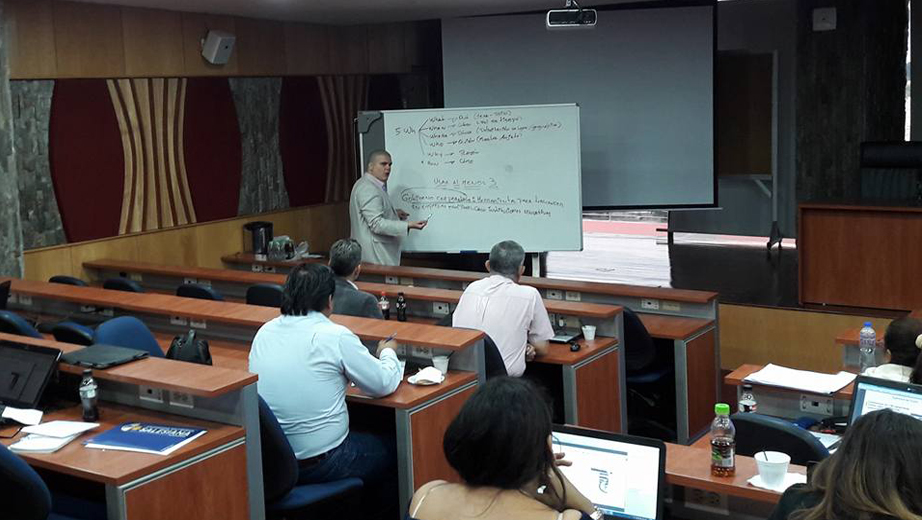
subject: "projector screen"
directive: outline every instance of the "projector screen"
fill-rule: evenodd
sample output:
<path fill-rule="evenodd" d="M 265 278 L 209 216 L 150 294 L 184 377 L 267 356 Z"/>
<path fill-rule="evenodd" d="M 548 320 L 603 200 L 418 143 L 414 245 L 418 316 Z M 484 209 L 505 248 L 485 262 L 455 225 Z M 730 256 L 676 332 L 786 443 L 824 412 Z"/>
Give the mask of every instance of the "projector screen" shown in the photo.
<path fill-rule="evenodd" d="M 581 150 L 583 209 L 710 207 L 716 205 L 714 107 L 715 3 L 697 6 L 617 9 L 599 11 L 595 29 L 546 30 L 544 14 L 510 15 L 442 20 L 442 33 L 445 107 L 460 107 L 576 103 L 581 107 Z"/>

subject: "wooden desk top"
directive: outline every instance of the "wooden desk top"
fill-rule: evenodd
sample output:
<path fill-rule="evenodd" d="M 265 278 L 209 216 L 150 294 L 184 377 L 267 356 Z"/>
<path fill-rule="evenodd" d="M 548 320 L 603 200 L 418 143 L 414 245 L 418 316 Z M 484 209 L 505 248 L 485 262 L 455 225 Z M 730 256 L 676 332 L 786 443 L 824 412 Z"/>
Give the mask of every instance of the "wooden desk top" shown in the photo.
<path fill-rule="evenodd" d="M 18 453 L 31 465 L 93 481 L 118 486 L 213 449 L 245 436 L 244 428 L 183 417 L 103 402 L 100 406 L 100 427 L 83 434 L 55 453 L 41 454 Z M 204 428 L 208 430 L 204 435 L 167 456 L 111 450 L 88 449 L 83 446 L 83 441 L 120 424 L 129 421 Z M 44 414 L 43 421 L 60 420 L 82 420 L 82 409 L 79 405 Z M 5 446 L 17 441 L 25 434 L 20 433 L 11 439 L 0 440 Z"/>
<path fill-rule="evenodd" d="M 637 314 L 641 321 L 652 337 L 665 339 L 682 340 L 690 337 L 714 325 L 714 320 L 699 318 L 693 318 L 674 316 L 668 316 L 652 314 Z"/>
<path fill-rule="evenodd" d="M 860 327 L 856 328 L 850 329 L 836 336 L 835 340 L 835 344 L 840 345 L 852 345 L 857 346 L 859 342 L 859 337 Z"/>
<path fill-rule="evenodd" d="M 536 357 L 535 362 L 560 365 L 573 365 L 593 356 L 605 349 L 618 345 L 618 340 L 614 338 L 602 337 L 597 337 L 592 341 L 588 341 L 582 338 L 578 341 L 581 347 L 579 351 L 573 352 L 569 349 L 569 344 L 553 343 L 549 343 L 547 355 Z"/>
<path fill-rule="evenodd" d="M 673 485 L 689 487 L 753 500 L 776 503 L 781 498 L 780 493 L 751 486 L 746 481 L 758 473 L 755 460 L 751 457 L 736 455 L 736 472 L 734 477 L 713 477 L 710 472 L 710 448 L 706 447 L 687 446 L 667 443 L 666 468 L 667 482 Z M 789 472 L 806 474 L 806 467 L 792 464 L 789 468 Z"/>
<path fill-rule="evenodd" d="M 764 365 L 744 364 L 739 367 L 724 378 L 724 383 L 729 385 L 738 386 L 744 384 L 744 378 L 764 368 Z M 846 400 L 850 400 L 852 396 L 853 392 L 854 383 L 852 382 L 840 390 L 833 394 L 833 397 Z M 788 391 L 792 393 L 804 393 L 800 390 L 780 387 L 771 387 L 783 391 Z M 754 385 L 765 386 L 769 386 L 756 383 Z"/>
<path fill-rule="evenodd" d="M 284 284 L 286 275 L 194 267 L 173 266 L 143 262 L 120 261 L 103 259 L 84 263 L 84 267 L 130 272 L 136 272 L 173 277 L 186 277 L 245 284 L 269 283 Z M 453 302 L 458 302 L 463 291 L 367 282 L 359 280 L 356 284 L 361 290 L 376 295 L 383 293 L 395 299 L 399 292 L 403 292 L 408 299 L 415 300 Z M 611 305 L 544 299 L 544 303 L 548 311 L 554 313 L 603 319 L 612 318 L 620 312 L 620 307 Z M 456 271 L 445 271 L 451 273 Z"/>
<path fill-rule="evenodd" d="M 12 280 L 12 292 L 48 299 L 106 307 L 116 307 L 130 311 L 171 316 L 175 315 L 220 323 L 250 327 L 256 330 L 263 324 L 279 315 L 279 309 L 237 303 L 202 300 L 150 293 L 134 293 L 90 287 L 81 287 L 0 277 L 0 281 Z M 478 341 L 483 336 L 482 332 L 470 330 L 394 321 L 386 321 L 348 316 L 332 315 L 331 320 L 348 328 L 364 340 L 382 340 L 395 333 L 395 339 L 401 343 L 452 350 L 460 350 Z"/>
<path fill-rule="evenodd" d="M 217 397 L 256 382 L 257 376 L 242 370 L 198 365 L 159 358 L 146 358 L 106 369 L 93 369 L 94 378 L 138 385 L 144 385 L 206 397 Z M 0 333 L 0 339 L 60 349 L 65 353 L 83 348 L 81 346 L 49 340 Z M 59 371 L 81 375 L 84 367 L 60 363 Z"/>
<path fill-rule="evenodd" d="M 709 303 L 718 297 L 717 292 L 634 286 L 630 285 L 568 280 L 525 276 L 519 282 L 542 289 L 555 289 L 604 294 L 615 296 L 659 299 L 691 303 Z M 486 273 L 403 266 L 385 266 L 374 264 L 362 264 L 363 272 L 374 274 L 416 278 L 429 278 L 463 282 L 471 282 L 486 277 Z M 255 263 L 288 267 L 297 265 L 298 261 L 280 262 L 256 261 L 254 255 L 245 253 L 238 253 L 222 257 L 223 262 L 231 264 L 251 264 Z"/>
<path fill-rule="evenodd" d="M 351 388 L 347 390 L 347 400 L 391 408 L 402 409 L 412 408 L 427 401 L 431 401 L 452 390 L 476 380 L 476 373 L 470 372 L 450 371 L 444 383 L 438 385 L 422 386 L 412 385 L 406 382 L 406 376 L 394 394 L 380 398 L 371 398 L 362 394 L 358 388 Z M 215 366 L 236 371 L 244 371 L 248 370 L 249 345 L 226 341 L 209 341 L 209 346 L 213 362 Z M 173 336 L 166 333 L 154 333 L 163 350 L 167 349 Z M 256 374 L 250 374 L 255 378 Z"/>

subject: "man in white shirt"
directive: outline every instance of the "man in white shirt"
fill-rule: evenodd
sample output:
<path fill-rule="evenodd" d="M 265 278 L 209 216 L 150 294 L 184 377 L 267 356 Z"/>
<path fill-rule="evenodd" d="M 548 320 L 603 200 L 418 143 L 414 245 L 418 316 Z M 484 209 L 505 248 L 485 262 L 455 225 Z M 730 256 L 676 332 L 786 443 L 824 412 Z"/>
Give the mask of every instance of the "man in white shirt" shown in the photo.
<path fill-rule="evenodd" d="M 362 261 L 382 265 L 399 265 L 400 261 L 402 239 L 413 229 L 422 230 L 426 225 L 427 221 L 409 221 L 407 212 L 394 207 L 387 193 L 387 184 L 393 163 L 390 154 L 384 150 L 375 150 L 370 155 L 366 173 L 355 182 L 350 197 L 350 209 L 351 237 L 358 241 L 362 249 Z"/>
<path fill-rule="evenodd" d="M 356 335 L 344 327 L 329 320 L 333 304 L 335 288 L 334 274 L 329 267 L 313 263 L 300 265 L 290 273 L 285 284 L 280 316 L 264 324 L 254 337 L 249 356 L 249 370 L 258 375 L 257 389 L 278 420 L 299 462 L 299 484 L 325 482 L 352 477 L 364 479 L 367 490 L 379 500 L 396 503 L 396 463 L 394 442 L 369 433 L 350 431 L 345 394 L 351 380 L 366 394 L 376 398 L 395 392 L 403 377 L 395 351 L 396 342 L 379 343 L 376 357 L 369 352 Z"/>
<path fill-rule="evenodd" d="M 489 335 L 495 342 L 510 376 L 520 377 L 525 369 L 525 362 L 546 353 L 548 340 L 555 335 L 541 296 L 535 288 L 517 283 L 524 270 L 525 250 L 515 241 L 503 241 L 494 246 L 485 265 L 491 276 L 471 283 L 463 293 L 453 316 L 452 326 L 478 329 Z"/>

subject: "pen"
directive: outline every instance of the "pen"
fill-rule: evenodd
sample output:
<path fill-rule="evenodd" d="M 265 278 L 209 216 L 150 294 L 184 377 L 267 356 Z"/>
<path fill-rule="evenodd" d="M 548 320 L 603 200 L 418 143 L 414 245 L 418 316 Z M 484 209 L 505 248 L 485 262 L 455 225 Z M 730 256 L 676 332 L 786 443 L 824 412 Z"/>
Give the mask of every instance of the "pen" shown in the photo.
<path fill-rule="evenodd" d="M 386 343 L 392 340 L 396 337 L 397 333 L 395 333 L 397 332 L 393 333 L 383 340 Z"/>

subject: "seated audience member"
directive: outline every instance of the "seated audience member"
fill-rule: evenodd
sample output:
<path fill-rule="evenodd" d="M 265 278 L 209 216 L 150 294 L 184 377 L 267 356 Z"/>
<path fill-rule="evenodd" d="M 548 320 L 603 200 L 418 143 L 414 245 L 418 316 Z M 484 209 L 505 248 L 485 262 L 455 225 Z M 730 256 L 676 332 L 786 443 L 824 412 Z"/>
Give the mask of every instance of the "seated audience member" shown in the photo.
<path fill-rule="evenodd" d="M 249 370 L 258 375 L 257 390 L 276 416 L 299 462 L 299 484 L 325 482 L 351 477 L 363 478 L 367 490 L 382 507 L 396 512 L 397 500 L 395 443 L 369 433 L 350 431 L 345 394 L 351 380 L 365 393 L 375 397 L 387 395 L 395 391 L 402 378 L 394 342 L 379 342 L 377 357 L 372 356 L 356 335 L 344 327 L 330 321 L 335 291 L 334 275 L 328 266 L 317 264 L 301 264 L 290 273 L 285 283 L 280 316 L 265 323 L 255 335 L 249 356 Z"/>
<path fill-rule="evenodd" d="M 915 365 L 919 357 L 922 332 L 922 321 L 908 317 L 893 320 L 887 328 L 884 338 L 884 345 L 886 349 L 885 358 L 885 364 L 875 367 L 870 367 L 864 371 L 863 375 L 884 379 L 906 382 L 910 380 Z"/>
<path fill-rule="evenodd" d="M 453 326 L 476 329 L 488 334 L 497 345 L 509 375 L 519 377 L 524 373 L 526 361 L 530 361 L 538 354 L 547 353 L 547 341 L 555 335 L 541 296 L 534 287 L 521 285 L 517 283 L 524 270 L 525 253 L 522 247 L 514 241 L 503 241 L 492 247 L 488 260 L 485 264 L 491 276 L 471 283 L 463 293 L 453 315 Z"/>
<path fill-rule="evenodd" d="M 336 290 L 333 312 L 337 314 L 371 318 L 383 319 L 383 315 L 374 296 L 358 289 L 354 282 L 358 279 L 361 269 L 362 247 L 354 238 L 337 240 L 331 247 L 329 265 L 335 274 Z"/>
<path fill-rule="evenodd" d="M 416 491 L 409 508 L 411 520 L 458 520 L 463 519 L 496 520 L 584 520 L 601 517 L 591 502 L 576 489 L 557 468 L 557 461 L 551 447 L 551 413 L 547 402 L 537 388 L 527 380 L 499 377 L 488 381 L 467 401 L 444 434 L 443 449 L 448 462 L 460 475 L 463 483 L 451 483 L 439 480 L 427 483 Z"/>
<path fill-rule="evenodd" d="M 809 484 L 797 484 L 785 491 L 769 520 L 919 520 L 922 516 L 922 420 L 885 409 L 866 414 L 848 428 L 839 449 L 815 467 Z"/>

